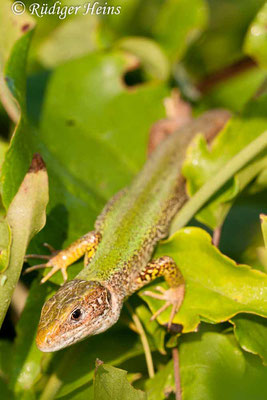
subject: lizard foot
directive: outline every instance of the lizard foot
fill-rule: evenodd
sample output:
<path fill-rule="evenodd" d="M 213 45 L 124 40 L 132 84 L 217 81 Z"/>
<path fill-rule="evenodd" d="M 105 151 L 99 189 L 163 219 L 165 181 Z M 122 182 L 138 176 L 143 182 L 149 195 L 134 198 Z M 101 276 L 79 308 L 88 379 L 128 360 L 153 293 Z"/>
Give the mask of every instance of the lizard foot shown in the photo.
<path fill-rule="evenodd" d="M 47 262 L 42 264 L 35 265 L 26 269 L 23 274 L 26 274 L 35 270 L 36 270 L 49 267 L 51 268 L 50 272 L 44 277 L 42 278 L 41 283 L 42 284 L 46 282 L 53 275 L 60 269 L 64 280 L 64 282 L 68 279 L 67 270 L 66 272 L 67 267 L 64 262 L 64 256 L 60 257 L 59 258 L 58 254 L 60 251 L 55 250 L 52 246 L 47 243 L 42 244 L 47 248 L 48 248 L 51 253 L 51 255 L 46 255 L 30 254 L 25 256 L 25 262 L 29 259 L 40 259 L 47 260 Z"/>
<path fill-rule="evenodd" d="M 168 330 L 171 328 L 172 322 L 182 303 L 184 297 L 185 291 L 185 287 L 184 285 L 180 285 L 180 286 L 166 290 L 159 286 L 156 287 L 157 292 L 147 291 L 143 292 L 143 294 L 153 298 L 165 301 L 165 304 L 154 313 L 151 318 L 151 321 L 156 319 L 161 313 L 169 307 L 172 306 L 172 308 L 170 316 L 168 323 Z"/>

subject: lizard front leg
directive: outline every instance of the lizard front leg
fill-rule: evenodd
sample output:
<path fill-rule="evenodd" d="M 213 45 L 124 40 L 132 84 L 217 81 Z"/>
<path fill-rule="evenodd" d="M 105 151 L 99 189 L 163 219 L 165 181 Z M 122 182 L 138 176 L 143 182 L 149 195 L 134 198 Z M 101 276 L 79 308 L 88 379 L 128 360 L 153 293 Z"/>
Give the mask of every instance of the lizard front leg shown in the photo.
<path fill-rule="evenodd" d="M 168 324 L 168 329 L 170 329 L 173 319 L 175 315 L 178 311 L 180 307 L 184 297 L 185 291 L 185 282 L 183 277 L 179 269 L 176 264 L 171 257 L 165 256 L 158 259 L 152 260 L 139 275 L 136 281 L 136 285 L 135 290 L 139 289 L 153 280 L 159 277 L 163 276 L 170 287 L 170 289 L 166 290 L 159 286 L 156 288 L 158 292 L 146 291 L 143 294 L 157 299 L 165 301 L 165 304 L 152 316 L 151 320 L 156 319 L 158 315 L 170 306 L 172 306 L 170 317 Z"/>
<path fill-rule="evenodd" d="M 58 271 L 61 270 L 63 277 L 64 281 L 66 281 L 68 277 L 67 274 L 67 268 L 76 261 L 84 255 L 85 255 L 85 263 L 88 264 L 89 260 L 92 258 L 96 251 L 98 244 L 102 238 L 99 232 L 91 231 L 80 238 L 71 244 L 65 249 L 61 251 L 52 251 L 51 256 L 28 255 L 24 258 L 36 258 L 49 259 L 45 264 L 36 265 L 25 270 L 26 273 L 38 269 L 42 268 L 51 267 L 50 272 L 41 280 L 41 284 L 47 281 L 53 275 Z"/>

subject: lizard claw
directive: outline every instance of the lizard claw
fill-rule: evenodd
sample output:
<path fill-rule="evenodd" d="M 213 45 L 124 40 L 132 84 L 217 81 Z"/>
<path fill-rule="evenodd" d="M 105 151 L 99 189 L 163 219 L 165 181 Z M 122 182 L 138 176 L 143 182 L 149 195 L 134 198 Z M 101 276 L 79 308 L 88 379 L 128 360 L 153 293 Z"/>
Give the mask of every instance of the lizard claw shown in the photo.
<path fill-rule="evenodd" d="M 51 268 L 50 272 L 44 277 L 42 278 L 41 283 L 42 284 L 44 283 L 53 275 L 60 269 L 63 276 L 64 282 L 66 281 L 68 277 L 66 269 L 67 268 L 65 265 L 61 265 L 60 260 L 57 259 L 57 254 L 60 253 L 47 243 L 42 244 L 51 251 L 51 255 L 45 255 L 31 254 L 27 255 L 24 257 L 25 261 L 29 259 L 38 258 L 40 259 L 47 260 L 47 262 L 42 264 L 35 265 L 26 269 L 25 268 L 24 274 L 26 274 L 35 270 L 36 270 L 49 267 Z"/>
<path fill-rule="evenodd" d="M 185 287 L 184 285 L 180 285 L 180 286 L 166 290 L 160 287 L 156 287 L 156 289 L 158 293 L 150 291 L 146 291 L 142 293 L 145 295 L 156 299 L 165 301 L 165 304 L 154 313 L 151 318 L 151 321 L 156 319 L 159 315 L 169 307 L 172 306 L 170 317 L 168 323 L 168 330 L 170 330 L 172 323 L 172 322 L 182 303 L 184 297 L 185 291 Z"/>

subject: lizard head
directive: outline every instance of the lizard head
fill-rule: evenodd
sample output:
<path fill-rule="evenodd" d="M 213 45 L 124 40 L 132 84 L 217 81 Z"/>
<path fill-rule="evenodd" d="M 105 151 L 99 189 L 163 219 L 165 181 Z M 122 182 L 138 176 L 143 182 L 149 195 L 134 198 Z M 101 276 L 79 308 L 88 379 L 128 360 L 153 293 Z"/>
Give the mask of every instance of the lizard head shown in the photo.
<path fill-rule="evenodd" d="M 97 334 L 104 331 L 116 322 L 120 314 L 121 304 L 113 293 L 107 288 L 98 282 L 94 281 L 72 280 L 63 285 L 43 306 L 37 333 L 36 342 L 38 347 L 41 351 L 48 352 L 59 350 L 83 339 L 88 336 Z"/>

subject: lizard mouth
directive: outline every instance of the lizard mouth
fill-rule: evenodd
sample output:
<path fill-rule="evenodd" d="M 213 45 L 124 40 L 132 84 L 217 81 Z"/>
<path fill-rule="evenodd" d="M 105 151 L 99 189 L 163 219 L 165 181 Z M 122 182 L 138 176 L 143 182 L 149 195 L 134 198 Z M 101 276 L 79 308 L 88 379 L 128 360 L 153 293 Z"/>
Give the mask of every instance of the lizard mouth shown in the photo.
<path fill-rule="evenodd" d="M 83 339 L 84 338 L 78 339 L 74 336 L 72 336 L 64 337 L 64 340 L 56 340 L 56 336 L 54 336 L 45 329 L 43 328 L 38 330 L 36 338 L 36 344 L 39 349 L 43 352 L 53 352 L 64 348 L 74 343 Z"/>

